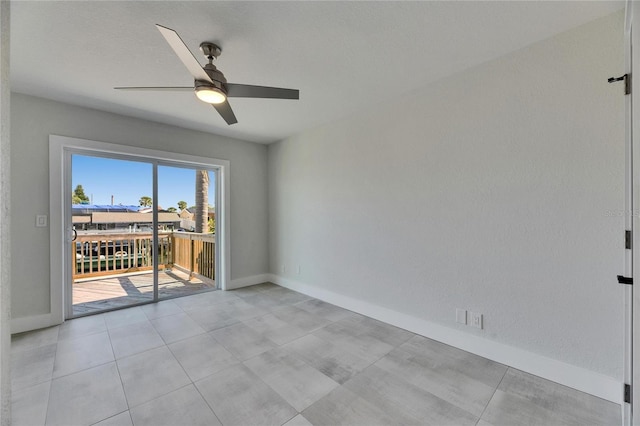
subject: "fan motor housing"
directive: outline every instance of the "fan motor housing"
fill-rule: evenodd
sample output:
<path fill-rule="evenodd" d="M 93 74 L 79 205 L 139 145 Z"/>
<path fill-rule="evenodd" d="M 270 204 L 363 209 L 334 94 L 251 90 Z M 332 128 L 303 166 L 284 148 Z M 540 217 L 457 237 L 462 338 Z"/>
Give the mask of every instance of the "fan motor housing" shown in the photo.
<path fill-rule="evenodd" d="M 225 93 L 225 96 L 227 92 L 226 88 L 223 83 L 215 80 L 212 83 L 208 81 L 199 80 L 195 80 L 194 83 L 194 90 L 197 90 L 196 91 L 200 88 L 209 88 L 213 87 L 218 89 L 224 93 Z"/>
<path fill-rule="evenodd" d="M 221 48 L 216 44 L 212 42 L 202 42 L 200 45 L 200 49 L 205 56 L 208 57 L 213 57 L 217 58 L 221 53 Z"/>
<path fill-rule="evenodd" d="M 213 81 L 214 83 L 219 82 L 223 84 L 228 82 L 227 81 L 223 73 L 218 70 L 217 69 L 213 64 L 208 64 L 204 66 L 204 70 L 207 74 Z"/>

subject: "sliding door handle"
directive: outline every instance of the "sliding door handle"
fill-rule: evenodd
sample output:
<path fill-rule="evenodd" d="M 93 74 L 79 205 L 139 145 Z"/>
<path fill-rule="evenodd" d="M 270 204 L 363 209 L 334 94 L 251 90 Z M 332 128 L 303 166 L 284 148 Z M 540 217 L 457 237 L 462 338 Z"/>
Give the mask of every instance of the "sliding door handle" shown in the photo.
<path fill-rule="evenodd" d="M 621 275 L 618 275 L 617 277 L 619 285 L 620 284 L 633 285 L 633 278 L 631 277 L 625 277 Z"/>

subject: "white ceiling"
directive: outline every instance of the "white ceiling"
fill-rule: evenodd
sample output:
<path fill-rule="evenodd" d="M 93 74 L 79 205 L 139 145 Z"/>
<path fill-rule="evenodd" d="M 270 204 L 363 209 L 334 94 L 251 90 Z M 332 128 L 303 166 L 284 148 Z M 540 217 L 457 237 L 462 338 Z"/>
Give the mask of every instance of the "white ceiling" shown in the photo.
<path fill-rule="evenodd" d="M 70 1 L 13 1 L 11 5 L 11 83 L 14 91 L 112 112 L 262 143 L 268 143 L 403 95 L 453 73 L 503 55 L 620 9 L 623 1 L 483 2 L 244 2 L 162 1 L 154 2 Z M 189 86 L 194 81 L 155 27 L 156 22 L 177 31 L 203 65 L 205 61 L 198 48 L 201 41 L 214 41 L 222 47 L 223 53 L 215 63 L 230 82 L 301 89 L 301 100 L 230 99 L 239 123 L 228 127 L 211 106 L 199 102 L 190 92 L 121 92 L 113 90 L 113 86 Z"/>

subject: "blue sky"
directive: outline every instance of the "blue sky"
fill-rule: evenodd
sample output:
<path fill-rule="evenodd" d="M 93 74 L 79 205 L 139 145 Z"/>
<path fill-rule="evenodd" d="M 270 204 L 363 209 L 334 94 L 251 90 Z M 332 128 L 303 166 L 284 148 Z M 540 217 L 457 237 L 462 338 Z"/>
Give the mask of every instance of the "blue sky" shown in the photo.
<path fill-rule="evenodd" d="M 114 195 L 114 204 L 132 205 L 139 206 L 139 199 L 143 196 L 152 197 L 152 165 L 147 163 L 78 155 L 72 155 L 72 192 L 78 184 L 83 186 L 85 194 L 91 199 L 93 204 L 111 204 L 111 196 Z M 158 183 L 159 203 L 153 203 L 165 209 L 169 207 L 177 207 L 177 203 L 182 200 L 186 201 L 188 206 L 195 206 L 195 170 L 175 167 L 158 166 Z M 210 205 L 215 205 L 215 178 L 214 173 L 210 171 L 209 200 Z"/>

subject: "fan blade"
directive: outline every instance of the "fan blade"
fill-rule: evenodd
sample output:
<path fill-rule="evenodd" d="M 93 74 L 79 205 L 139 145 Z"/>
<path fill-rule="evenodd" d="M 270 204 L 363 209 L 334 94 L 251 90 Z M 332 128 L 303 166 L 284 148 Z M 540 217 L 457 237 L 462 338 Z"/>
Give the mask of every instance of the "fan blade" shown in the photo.
<path fill-rule="evenodd" d="M 176 54 L 192 75 L 197 80 L 207 81 L 213 83 L 211 79 L 198 61 L 193 55 L 177 33 L 173 30 L 169 28 L 156 24 L 156 26 Z"/>
<path fill-rule="evenodd" d="M 115 90 L 120 90 L 141 91 L 192 91 L 195 89 L 191 86 L 187 87 L 114 87 Z"/>
<path fill-rule="evenodd" d="M 229 126 L 238 122 L 233 111 L 228 101 L 218 104 L 212 104 L 212 105 L 222 117 Z"/>
<path fill-rule="evenodd" d="M 299 99 L 299 90 L 261 86 L 227 83 L 226 85 L 228 97 L 239 97 L 262 98 L 293 99 Z"/>

